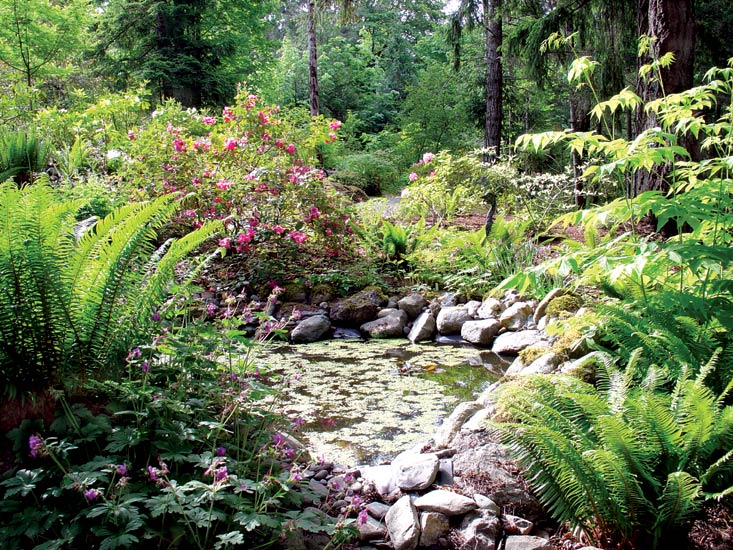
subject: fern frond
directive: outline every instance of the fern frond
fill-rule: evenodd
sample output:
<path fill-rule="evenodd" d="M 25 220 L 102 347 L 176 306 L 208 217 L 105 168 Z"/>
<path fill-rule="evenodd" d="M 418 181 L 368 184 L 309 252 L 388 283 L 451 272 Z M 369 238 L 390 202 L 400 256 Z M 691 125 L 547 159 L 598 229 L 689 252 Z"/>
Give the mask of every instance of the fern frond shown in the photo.
<path fill-rule="evenodd" d="M 656 544 L 662 538 L 664 531 L 673 526 L 678 526 L 688 521 L 699 510 L 701 502 L 701 490 L 699 481 L 686 472 L 673 472 L 667 478 L 666 483 L 658 502 L 656 520 L 652 528 Z"/>

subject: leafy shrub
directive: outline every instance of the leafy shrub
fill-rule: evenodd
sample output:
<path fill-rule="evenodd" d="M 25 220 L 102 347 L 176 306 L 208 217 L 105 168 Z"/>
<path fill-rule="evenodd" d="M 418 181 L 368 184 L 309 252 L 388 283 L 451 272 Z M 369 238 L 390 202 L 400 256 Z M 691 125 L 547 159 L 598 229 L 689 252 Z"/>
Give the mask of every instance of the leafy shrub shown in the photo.
<path fill-rule="evenodd" d="M 65 200 L 79 200 L 83 202 L 82 206 L 78 209 L 75 218 L 79 221 L 95 216 L 103 218 L 111 213 L 125 201 L 118 186 L 112 183 L 110 179 L 90 175 L 82 179 L 68 180 L 59 186 L 60 195 Z"/>
<path fill-rule="evenodd" d="M 337 164 L 338 170 L 329 178 L 343 184 L 356 186 L 362 189 L 369 195 L 376 196 L 386 193 L 397 191 L 399 183 L 399 175 L 395 166 L 382 155 L 375 153 L 360 153 L 346 156 L 338 159 Z"/>
<path fill-rule="evenodd" d="M 189 548 L 265 547 L 291 530 L 313 528 L 308 512 L 298 512 L 304 493 L 292 490 L 299 483 L 299 467 L 291 465 L 298 455 L 275 428 L 283 422 L 267 410 L 259 400 L 272 392 L 252 366 L 241 362 L 224 367 L 209 358 L 231 351 L 219 346 L 222 335 L 196 328 L 172 334 L 162 331 L 150 344 L 129 350 L 126 380 L 94 383 L 87 389 L 94 398 L 94 408 L 84 402 L 62 402 L 63 413 L 47 428 L 28 422 L 11 433 L 21 464 L 0 482 L 3 548 L 55 547 L 136 548 L 146 547 Z M 334 524 L 314 528 L 337 533 Z"/>
<path fill-rule="evenodd" d="M 0 284 L 3 290 L 0 308 L 0 376 L 5 393 L 12 394 L 29 389 L 40 390 L 57 381 L 77 385 L 83 372 L 94 373 L 114 365 L 127 348 L 132 337 L 144 327 L 165 296 L 178 261 L 218 229 L 216 222 L 155 250 L 156 231 L 174 215 L 179 206 L 169 195 L 151 202 L 124 205 L 99 222 L 76 242 L 74 234 L 74 217 L 83 201 L 62 201 L 55 190 L 42 183 L 19 190 L 12 182 L 0 186 Z"/>
<path fill-rule="evenodd" d="M 729 377 L 723 392 L 715 393 L 704 384 L 718 360 L 717 352 L 696 376 L 683 375 L 675 383 L 671 394 L 657 390 L 664 377 L 650 370 L 640 386 L 634 388 L 635 366 L 633 360 L 622 373 L 611 366 L 608 356 L 596 386 L 562 375 L 528 377 L 501 387 L 498 405 L 501 422 L 495 423 L 496 431 L 517 457 L 540 500 L 553 516 L 585 534 L 591 541 L 620 547 L 653 548 L 678 547 L 691 520 L 704 502 L 733 494 L 733 405 L 728 405 L 733 379 Z"/>
<path fill-rule="evenodd" d="M 0 182 L 13 178 L 19 186 L 30 182 L 34 173 L 41 172 L 46 168 L 48 159 L 48 146 L 36 134 L 21 130 L 0 132 Z"/>

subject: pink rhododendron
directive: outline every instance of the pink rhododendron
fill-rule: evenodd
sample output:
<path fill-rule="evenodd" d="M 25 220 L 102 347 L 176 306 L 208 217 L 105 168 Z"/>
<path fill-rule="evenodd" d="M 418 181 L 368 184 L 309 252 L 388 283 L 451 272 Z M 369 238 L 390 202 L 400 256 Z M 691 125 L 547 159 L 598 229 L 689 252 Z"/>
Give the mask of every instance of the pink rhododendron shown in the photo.
<path fill-rule="evenodd" d="M 231 187 L 232 183 L 229 181 L 225 179 L 219 179 L 216 183 L 216 187 L 221 190 L 227 190 Z"/>
<path fill-rule="evenodd" d="M 280 234 L 284 233 L 285 230 L 282 226 L 278 225 L 277 225 L 272 228 L 272 229 L 276 234 Z"/>
<path fill-rule="evenodd" d="M 417 173 L 413 172 L 411 172 L 408 177 L 409 181 L 412 182 L 416 181 L 419 177 Z"/>
<path fill-rule="evenodd" d="M 299 231 L 291 231 L 288 235 L 292 240 L 298 244 L 302 244 L 307 238 L 307 235 Z"/>
<path fill-rule="evenodd" d="M 231 239 L 230 237 L 226 237 L 224 238 L 223 238 L 218 241 L 218 245 L 223 248 L 228 249 L 231 247 Z"/>
<path fill-rule="evenodd" d="M 133 141 L 137 139 L 137 137 L 133 130 L 128 130 L 128 138 Z"/>
<path fill-rule="evenodd" d="M 422 158 L 423 163 L 425 164 L 429 163 L 433 161 L 435 157 L 435 154 L 431 152 L 425 152 Z"/>
<path fill-rule="evenodd" d="M 237 147 L 238 143 L 236 139 L 229 137 L 231 138 L 226 138 L 224 142 L 224 148 L 229 151 L 233 150 Z"/>
<path fill-rule="evenodd" d="M 236 121 L 237 119 L 236 115 L 235 115 L 230 107 L 225 107 L 222 112 L 223 119 L 225 123 Z"/>
<path fill-rule="evenodd" d="M 295 152 L 295 145 L 293 144 L 289 144 L 286 148 L 286 152 L 291 155 L 293 155 Z"/>
<path fill-rule="evenodd" d="M 342 125 L 341 121 L 337 120 L 334 121 L 333 121 L 329 124 L 329 128 L 332 130 L 338 130 L 341 126 Z"/>
<path fill-rule="evenodd" d="M 176 137 L 173 142 L 173 145 L 176 152 L 183 152 L 187 151 L 187 147 L 185 143 L 180 137 Z"/>
<path fill-rule="evenodd" d="M 216 124 L 217 118 L 214 116 L 203 116 L 202 118 L 202 122 L 207 125 L 212 126 Z"/>

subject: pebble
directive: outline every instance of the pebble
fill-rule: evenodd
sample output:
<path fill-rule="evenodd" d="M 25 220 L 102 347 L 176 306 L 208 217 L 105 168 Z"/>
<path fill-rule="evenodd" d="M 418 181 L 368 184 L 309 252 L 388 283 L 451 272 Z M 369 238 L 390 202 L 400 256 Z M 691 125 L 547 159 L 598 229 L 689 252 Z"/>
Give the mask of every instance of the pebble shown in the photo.
<path fill-rule="evenodd" d="M 329 475 L 329 471 L 325 469 L 322 469 L 317 472 L 313 477 L 315 480 L 319 481 L 323 480 Z"/>

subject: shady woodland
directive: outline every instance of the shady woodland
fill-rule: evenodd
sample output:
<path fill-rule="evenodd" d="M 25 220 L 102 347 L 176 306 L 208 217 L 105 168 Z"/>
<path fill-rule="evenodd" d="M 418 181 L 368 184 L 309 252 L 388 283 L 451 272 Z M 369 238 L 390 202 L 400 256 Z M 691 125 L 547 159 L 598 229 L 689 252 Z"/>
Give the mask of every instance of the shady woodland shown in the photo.
<path fill-rule="evenodd" d="M 724 0 L 0 0 L 0 549 L 18 549 L 549 550 L 707 550 L 733 548 L 733 11 Z"/>

